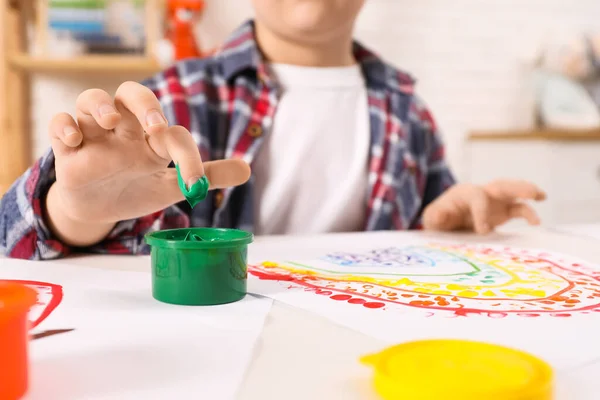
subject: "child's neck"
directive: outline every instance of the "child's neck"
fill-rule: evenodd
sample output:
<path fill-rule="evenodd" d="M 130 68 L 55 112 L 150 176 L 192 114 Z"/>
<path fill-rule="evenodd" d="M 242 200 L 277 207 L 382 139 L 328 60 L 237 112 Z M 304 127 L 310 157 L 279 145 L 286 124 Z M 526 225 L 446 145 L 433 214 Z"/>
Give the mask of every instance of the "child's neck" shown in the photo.
<path fill-rule="evenodd" d="M 286 39 L 276 35 L 269 31 L 259 24 L 256 24 L 256 39 L 263 54 L 269 62 L 302 66 L 323 67 L 332 67 L 349 66 L 355 64 L 356 62 L 352 53 L 352 35 L 317 45 L 313 44 L 305 44 Z"/>

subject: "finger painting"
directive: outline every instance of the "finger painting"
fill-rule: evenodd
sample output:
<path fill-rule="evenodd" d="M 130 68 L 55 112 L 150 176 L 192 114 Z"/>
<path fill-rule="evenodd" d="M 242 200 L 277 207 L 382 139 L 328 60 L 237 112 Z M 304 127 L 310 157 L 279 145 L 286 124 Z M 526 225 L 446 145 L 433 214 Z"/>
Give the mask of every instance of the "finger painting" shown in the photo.
<path fill-rule="evenodd" d="M 326 296 L 333 301 L 346 303 L 350 307 L 360 307 L 389 311 L 408 307 L 427 315 L 469 316 L 474 314 L 496 317 L 514 316 L 519 317 L 567 317 L 600 311 L 600 270 L 541 251 L 474 245 L 430 244 L 404 247 L 389 247 L 361 253 L 332 253 L 311 261 L 264 262 L 249 269 L 250 274 L 263 280 L 281 281 L 291 290 L 301 288 L 311 295 Z"/>

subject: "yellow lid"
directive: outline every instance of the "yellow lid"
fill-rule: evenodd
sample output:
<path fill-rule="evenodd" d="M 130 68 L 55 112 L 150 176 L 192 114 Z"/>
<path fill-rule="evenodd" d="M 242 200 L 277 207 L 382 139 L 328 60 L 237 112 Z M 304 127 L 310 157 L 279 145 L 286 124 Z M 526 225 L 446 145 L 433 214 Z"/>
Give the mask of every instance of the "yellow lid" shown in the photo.
<path fill-rule="evenodd" d="M 403 344 L 386 349 L 380 353 L 363 357 L 360 361 L 375 367 L 374 385 L 378 393 L 387 400 L 459 400 L 548 400 L 552 399 L 552 383 L 553 375 L 551 366 L 529 354 L 517 350 L 495 345 L 470 341 L 452 340 L 426 340 Z"/>

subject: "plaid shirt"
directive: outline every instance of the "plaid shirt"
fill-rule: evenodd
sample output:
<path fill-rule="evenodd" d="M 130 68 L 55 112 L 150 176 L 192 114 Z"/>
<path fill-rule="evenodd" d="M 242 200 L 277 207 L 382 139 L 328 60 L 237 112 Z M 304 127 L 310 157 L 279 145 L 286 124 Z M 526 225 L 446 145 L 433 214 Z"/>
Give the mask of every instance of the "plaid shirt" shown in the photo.
<path fill-rule="evenodd" d="M 444 148 L 431 114 L 414 94 L 414 81 L 410 76 L 391 67 L 356 42 L 352 51 L 366 79 L 370 127 L 370 156 L 368 182 L 368 192 L 364 194 L 367 213 L 364 230 L 419 229 L 422 209 L 455 182 L 444 160 Z M 278 88 L 269 74 L 254 37 L 254 26 L 251 21 L 241 26 L 212 58 L 183 61 L 144 82 L 157 96 L 170 123 L 187 127 L 193 136 L 205 161 L 226 158 L 241 158 L 251 164 L 265 137 L 271 129 L 278 102 Z M 213 192 L 192 210 L 183 202 L 156 213 L 136 219 L 119 222 L 103 242 L 83 250 L 100 253 L 135 254 L 149 252 L 142 236 L 153 230 L 192 226 L 230 227 L 253 231 L 252 201 L 253 178 L 242 186 Z M 7 256 L 28 259 L 50 259 L 62 256 L 74 250 L 54 237 L 43 219 L 42 201 L 55 179 L 54 154 L 50 150 L 18 179 L 0 201 L 0 248 Z"/>

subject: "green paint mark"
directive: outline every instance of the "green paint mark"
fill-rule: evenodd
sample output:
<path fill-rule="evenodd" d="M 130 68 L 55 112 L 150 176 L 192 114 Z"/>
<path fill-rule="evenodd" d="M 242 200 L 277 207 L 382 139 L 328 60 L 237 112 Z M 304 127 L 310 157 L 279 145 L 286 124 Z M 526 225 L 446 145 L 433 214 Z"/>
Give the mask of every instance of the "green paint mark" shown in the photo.
<path fill-rule="evenodd" d="M 210 184 L 207 177 L 205 175 L 201 178 L 188 189 L 182 177 L 180 171 L 179 166 L 177 163 L 175 167 L 177 171 L 178 185 L 180 190 L 183 194 L 186 200 L 192 208 L 200 202 L 206 198 Z"/>
<path fill-rule="evenodd" d="M 105 0 L 51 0 L 49 6 L 51 8 L 81 9 L 105 9 L 107 4 Z"/>

